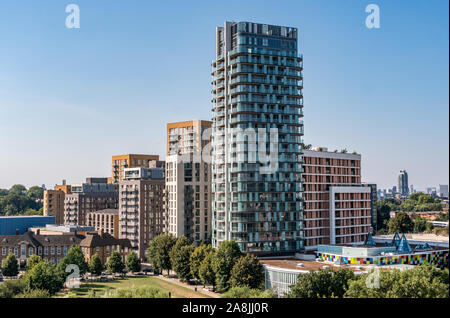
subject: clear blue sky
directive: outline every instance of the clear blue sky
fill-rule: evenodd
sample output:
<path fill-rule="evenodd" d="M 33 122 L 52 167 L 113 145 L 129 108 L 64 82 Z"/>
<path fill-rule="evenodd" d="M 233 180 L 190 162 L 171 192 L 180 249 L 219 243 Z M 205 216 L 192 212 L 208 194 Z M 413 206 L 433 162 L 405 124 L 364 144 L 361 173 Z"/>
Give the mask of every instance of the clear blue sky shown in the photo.
<path fill-rule="evenodd" d="M 292 26 L 299 28 L 299 49 L 304 55 L 305 142 L 334 149 L 358 150 L 363 156 L 363 181 L 376 182 L 381 188 L 394 186 L 399 169 L 407 169 L 411 183 L 419 188 L 449 183 L 449 41 L 448 0 L 413 1 L 404 0 L 374 1 L 342 0 L 248 1 L 153 1 L 49 0 L 44 1 L 2 0 L 0 6 L 0 186 L 6 189 L 17 182 L 27 186 L 45 184 L 50 187 L 66 178 L 69 183 L 82 182 L 86 176 L 110 176 L 111 154 L 145 153 L 165 155 L 165 126 L 167 122 L 195 119 L 210 119 L 211 63 L 215 53 L 215 27 L 223 25 L 224 21 L 245 21 Z M 81 14 L 81 28 L 77 30 L 65 28 L 65 6 L 71 3 L 79 4 Z M 381 29 L 365 28 L 365 6 L 371 3 L 379 4 L 381 14 Z"/>

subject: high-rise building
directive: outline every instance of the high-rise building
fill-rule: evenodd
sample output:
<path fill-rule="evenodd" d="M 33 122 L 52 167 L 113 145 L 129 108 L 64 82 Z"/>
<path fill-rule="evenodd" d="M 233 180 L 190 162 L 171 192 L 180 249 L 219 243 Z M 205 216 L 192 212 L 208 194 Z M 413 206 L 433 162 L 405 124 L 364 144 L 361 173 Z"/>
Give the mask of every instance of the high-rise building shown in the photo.
<path fill-rule="evenodd" d="M 305 248 L 309 250 L 314 250 L 321 244 L 359 243 L 364 241 L 371 228 L 372 200 L 376 200 L 376 188 L 361 184 L 361 155 L 355 154 L 332 152 L 328 152 L 326 148 L 320 147 L 320 151 L 314 150 L 304 150 L 304 188 L 305 208 L 304 212 Z"/>
<path fill-rule="evenodd" d="M 212 244 L 216 247 L 226 240 L 236 240 L 242 251 L 263 254 L 289 254 L 303 249 L 303 236 L 302 225 L 303 217 L 301 173 L 303 122 L 302 76 L 303 60 L 297 50 L 298 42 L 297 28 L 245 22 L 225 22 L 225 26 L 216 28 L 216 57 L 212 64 L 212 97 L 213 109 L 212 142 L 212 163 L 213 223 Z"/>
<path fill-rule="evenodd" d="M 143 167 L 148 168 L 151 161 L 159 162 L 159 155 L 132 154 L 126 154 L 120 155 L 112 156 L 112 179 L 109 181 L 113 183 L 117 183 L 123 179 L 124 175 L 124 169 L 129 168 L 136 168 Z M 160 161 L 160 166 L 162 163 Z"/>
<path fill-rule="evenodd" d="M 439 197 L 441 197 L 448 198 L 449 196 L 449 186 L 447 185 L 439 185 Z"/>
<path fill-rule="evenodd" d="M 118 203 L 118 188 L 117 184 L 112 184 L 108 183 L 107 178 L 87 178 L 85 183 L 71 185 L 71 194 L 66 194 L 64 204 L 64 224 L 69 225 L 87 225 L 87 216 L 89 212 L 92 212 L 107 209 L 117 209 Z"/>
<path fill-rule="evenodd" d="M 412 194 L 416 191 L 414 191 L 414 186 L 412 185 L 410 185 L 410 194 Z"/>
<path fill-rule="evenodd" d="M 145 251 L 149 246 L 150 241 L 156 236 L 164 232 L 164 198 L 163 193 L 165 181 L 164 180 L 164 168 L 128 168 L 124 170 L 124 179 L 119 182 L 119 238 L 124 239 L 129 239 L 133 248 L 137 251 L 138 255 L 141 259 L 145 259 Z"/>
<path fill-rule="evenodd" d="M 64 224 L 64 205 L 65 195 L 71 193 L 71 189 L 70 185 L 66 185 L 66 180 L 63 180 L 62 185 L 56 185 L 54 190 L 44 190 L 43 216 L 55 216 L 55 224 Z"/>
<path fill-rule="evenodd" d="M 408 181 L 408 175 L 406 171 L 407 170 L 401 170 L 398 176 L 398 192 L 403 196 L 408 196 L 409 192 Z"/>
<path fill-rule="evenodd" d="M 211 242 L 211 182 L 210 165 L 202 159 L 202 149 L 209 155 L 206 148 L 209 137 L 208 131 L 212 125 L 210 121 L 193 120 L 185 122 L 171 123 L 167 124 L 167 146 L 166 169 L 166 214 L 167 232 L 177 237 L 184 235 L 197 245 L 203 242 Z"/>

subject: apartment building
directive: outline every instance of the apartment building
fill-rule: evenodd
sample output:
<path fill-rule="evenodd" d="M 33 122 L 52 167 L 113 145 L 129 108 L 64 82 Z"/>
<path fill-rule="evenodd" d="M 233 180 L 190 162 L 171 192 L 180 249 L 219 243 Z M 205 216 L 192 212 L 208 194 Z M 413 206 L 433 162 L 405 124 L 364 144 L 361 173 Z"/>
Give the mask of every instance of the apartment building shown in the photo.
<path fill-rule="evenodd" d="M 111 235 L 119 239 L 119 214 L 118 209 L 105 209 L 103 210 L 95 211 L 87 213 L 87 226 L 93 227 L 97 231 L 102 231 Z"/>
<path fill-rule="evenodd" d="M 197 246 L 202 242 L 210 242 L 212 229 L 211 222 L 211 184 L 210 163 L 202 157 L 202 150 L 209 157 L 210 153 L 207 147 L 209 140 L 210 121 L 194 120 L 167 124 L 167 146 L 166 169 L 166 187 L 165 191 L 166 205 L 166 224 L 167 232 L 177 237 L 185 235 Z"/>
<path fill-rule="evenodd" d="M 85 183 L 79 184 L 72 184 L 71 187 L 72 194 L 65 195 L 64 208 L 64 224 L 69 225 L 87 225 L 87 217 L 88 213 L 106 209 L 118 209 L 118 185 L 109 183 L 108 182 L 107 178 L 87 178 Z"/>
<path fill-rule="evenodd" d="M 297 28 L 246 22 L 226 22 L 224 26 L 216 28 L 216 57 L 212 64 L 212 99 L 213 107 L 212 142 L 212 207 L 213 223 L 212 244 L 216 247 L 225 240 L 235 240 L 243 252 L 251 252 L 259 254 L 290 254 L 303 249 L 301 163 L 303 127 L 303 115 L 302 76 L 303 62 L 302 55 L 298 53 L 298 32 Z M 262 130 L 263 136 L 256 135 L 257 146 L 251 145 L 246 135 L 241 138 L 235 135 L 235 131 L 250 131 L 258 132 Z M 273 155 L 269 165 L 258 152 L 265 153 L 268 148 Z M 271 131 L 275 134 L 270 146 L 268 142 Z M 270 171 L 272 163 L 276 165 L 274 171 Z M 252 155 L 250 149 L 255 150 Z"/>
<path fill-rule="evenodd" d="M 64 205 L 65 195 L 71 193 L 71 189 L 70 185 L 66 185 L 66 181 L 64 179 L 61 185 L 56 185 L 54 190 L 44 190 L 43 216 L 55 216 L 55 224 L 64 224 Z"/>
<path fill-rule="evenodd" d="M 151 240 L 156 236 L 164 232 L 164 198 L 163 194 L 165 182 L 163 168 L 128 168 L 124 170 L 124 180 L 119 182 L 119 239 L 130 239 L 132 248 L 136 250 L 141 259 L 145 259 L 145 252 L 148 247 Z"/>
<path fill-rule="evenodd" d="M 124 179 L 124 169 L 129 168 L 135 168 L 144 167 L 148 168 L 151 161 L 159 161 L 159 155 L 134 154 L 126 154 L 122 155 L 118 155 L 112 156 L 112 177 L 109 182 L 112 183 L 117 183 Z"/>
<path fill-rule="evenodd" d="M 304 214 L 305 250 L 316 249 L 319 244 L 335 244 L 363 242 L 366 236 L 371 230 L 371 214 L 372 190 L 370 186 L 361 184 L 361 155 L 335 152 L 328 152 L 326 148 L 318 148 L 314 150 L 304 150 L 304 195 L 305 205 Z"/>

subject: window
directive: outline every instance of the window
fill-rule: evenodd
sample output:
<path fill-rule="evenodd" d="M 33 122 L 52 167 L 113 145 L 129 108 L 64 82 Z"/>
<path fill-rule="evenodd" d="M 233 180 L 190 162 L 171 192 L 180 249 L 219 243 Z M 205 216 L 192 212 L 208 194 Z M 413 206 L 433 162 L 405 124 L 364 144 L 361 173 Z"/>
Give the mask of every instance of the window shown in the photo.
<path fill-rule="evenodd" d="M 48 246 L 45 246 L 44 249 L 44 255 L 48 255 Z"/>
<path fill-rule="evenodd" d="M 29 247 L 29 256 L 33 255 L 34 251 L 33 247 Z"/>
<path fill-rule="evenodd" d="M 6 249 L 4 246 L 2 249 L 2 255 L 5 256 L 6 254 Z"/>
<path fill-rule="evenodd" d="M 54 255 L 55 253 L 55 247 L 53 246 L 51 246 L 51 255 Z"/>
<path fill-rule="evenodd" d="M 63 249 L 63 255 L 66 256 L 67 252 L 67 246 L 64 246 Z"/>
<path fill-rule="evenodd" d="M 38 248 L 38 254 L 41 255 L 42 255 L 42 248 L 40 245 Z"/>
<path fill-rule="evenodd" d="M 18 248 L 14 248 L 14 253 L 17 258 L 18 255 Z"/>
<path fill-rule="evenodd" d="M 61 253 L 61 248 L 59 245 L 57 248 L 57 254 L 60 255 Z"/>

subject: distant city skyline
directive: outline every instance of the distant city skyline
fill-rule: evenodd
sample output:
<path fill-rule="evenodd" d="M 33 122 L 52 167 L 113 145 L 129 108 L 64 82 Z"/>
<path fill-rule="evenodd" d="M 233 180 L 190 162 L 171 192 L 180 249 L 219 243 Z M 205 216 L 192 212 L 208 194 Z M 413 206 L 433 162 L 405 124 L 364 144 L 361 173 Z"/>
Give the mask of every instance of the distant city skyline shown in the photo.
<path fill-rule="evenodd" d="M 164 161 L 166 149 L 166 123 L 196 119 L 211 120 L 211 63 L 215 55 L 215 27 L 226 21 L 247 21 L 296 27 L 299 33 L 298 51 L 304 55 L 304 109 L 305 143 L 340 150 L 356 151 L 362 155 L 362 182 L 376 183 L 380 189 L 396 186 L 399 170 L 407 170 L 410 184 L 417 190 L 449 183 L 449 122 L 448 77 L 449 41 L 448 2 L 377 1 L 381 14 L 381 29 L 367 29 L 364 24 L 366 16 L 365 7 L 369 2 L 289 1 L 259 5 L 231 0 L 225 6 L 215 1 L 198 1 L 199 10 L 187 2 L 177 1 L 177 10 L 173 10 L 174 3 L 144 2 L 134 5 L 120 5 L 104 1 L 77 0 L 81 14 L 81 29 L 70 30 L 65 27 L 65 3 L 49 2 L 41 3 L 18 0 L 0 3 L 0 150 L 0 188 L 9 188 L 14 184 L 55 186 L 65 179 L 70 183 L 81 183 L 87 177 L 111 177 L 111 156 L 130 153 L 158 155 Z"/>

